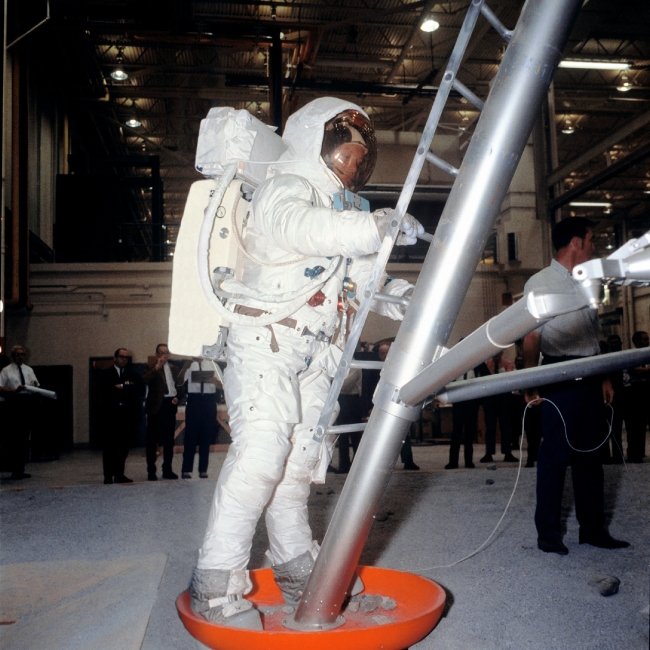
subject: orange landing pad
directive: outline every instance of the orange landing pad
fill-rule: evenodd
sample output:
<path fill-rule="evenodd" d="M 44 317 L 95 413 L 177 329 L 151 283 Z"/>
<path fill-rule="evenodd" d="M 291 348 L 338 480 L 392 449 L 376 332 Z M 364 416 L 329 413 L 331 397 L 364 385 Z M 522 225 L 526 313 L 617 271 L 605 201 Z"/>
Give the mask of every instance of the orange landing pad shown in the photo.
<path fill-rule="evenodd" d="M 190 607 L 190 598 L 187 590 L 177 598 L 176 605 L 180 618 L 189 633 L 206 646 L 215 650 L 404 650 L 426 636 L 434 627 L 441 617 L 445 600 L 445 591 L 431 580 L 412 574 L 381 568 L 358 566 L 358 572 L 365 586 L 364 593 L 390 597 L 397 602 L 397 608 L 387 611 L 379 609 L 369 614 L 342 612 L 346 620 L 345 624 L 333 630 L 301 632 L 285 628 L 281 623 L 288 615 L 280 610 L 270 615 L 262 615 L 264 631 L 249 631 L 211 623 L 193 613 Z M 273 607 L 284 603 L 270 568 L 251 571 L 250 575 L 254 588 L 247 598 L 259 606 Z"/>

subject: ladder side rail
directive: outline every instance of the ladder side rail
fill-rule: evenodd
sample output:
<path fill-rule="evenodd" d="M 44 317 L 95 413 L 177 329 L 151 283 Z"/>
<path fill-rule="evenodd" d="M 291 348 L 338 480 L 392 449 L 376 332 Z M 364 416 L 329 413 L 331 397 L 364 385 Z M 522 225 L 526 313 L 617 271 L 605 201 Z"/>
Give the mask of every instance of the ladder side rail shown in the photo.
<path fill-rule="evenodd" d="M 473 0 L 462 26 L 422 135 L 419 145 L 393 215 L 394 219 L 377 254 L 376 262 L 371 273 L 339 364 L 335 374 L 318 423 L 314 435 L 315 441 L 322 441 L 330 421 L 339 393 L 349 369 L 350 364 L 373 300 L 399 230 L 399 224 L 405 215 L 436 130 L 455 77 L 479 15 L 483 0 Z"/>

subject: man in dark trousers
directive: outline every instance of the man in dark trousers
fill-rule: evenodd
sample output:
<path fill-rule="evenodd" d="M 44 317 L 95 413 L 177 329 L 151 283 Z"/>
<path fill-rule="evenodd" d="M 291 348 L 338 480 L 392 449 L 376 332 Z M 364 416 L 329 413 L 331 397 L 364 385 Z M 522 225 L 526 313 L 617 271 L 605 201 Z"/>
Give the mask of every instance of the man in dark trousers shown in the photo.
<path fill-rule="evenodd" d="M 191 361 L 186 361 L 178 377 L 178 381 L 187 386 L 187 400 L 185 416 L 184 449 L 183 455 L 182 474 L 182 479 L 192 479 L 194 460 L 197 444 L 199 449 L 199 478 L 208 479 L 208 469 L 210 445 L 215 442 L 217 433 L 217 401 L 222 388 L 221 383 L 215 375 L 214 367 L 211 362 L 205 360 L 200 357 L 196 357 Z"/>
<path fill-rule="evenodd" d="M 173 452 L 176 416 L 179 400 L 184 392 L 183 386 L 176 386 L 179 374 L 179 369 L 169 364 L 169 350 L 167 344 L 161 343 L 156 346 L 156 359 L 148 365 L 143 379 L 148 388 L 148 393 L 145 405 L 145 412 L 147 416 L 147 430 L 146 451 L 148 480 L 153 481 L 157 480 L 156 469 L 156 457 L 158 444 L 162 444 L 163 450 L 162 479 L 178 479 L 178 475 L 172 471 Z"/>
<path fill-rule="evenodd" d="M 129 448 L 134 439 L 136 429 L 141 417 L 141 403 L 145 390 L 143 380 L 129 364 L 130 356 L 127 349 L 119 348 L 114 352 L 114 365 L 99 372 L 99 380 L 104 428 L 103 462 L 104 484 L 134 482 L 125 476 L 124 471 Z"/>
<path fill-rule="evenodd" d="M 548 386 L 541 391 L 542 411 L 543 440 L 538 455 L 536 526 L 538 534 L 538 548 L 545 552 L 566 555 L 569 551 L 562 541 L 561 508 L 566 469 L 570 466 L 575 498 L 576 517 L 580 526 L 579 543 L 606 549 L 626 548 L 630 543 L 613 538 L 606 528 L 604 507 L 604 477 L 602 465 L 602 445 L 607 435 L 605 407 L 603 403 L 612 403 L 613 391 L 610 379 L 599 377 L 586 377 L 579 381 L 566 381 Z M 541 351 L 544 365 L 596 355 L 600 353 L 598 312 L 588 308 L 555 317 L 524 338 L 524 356 L 527 367 L 537 366 Z M 552 236 L 553 245 L 557 252 L 552 264 L 533 276 L 525 285 L 524 292 L 559 293 L 581 296 L 579 284 L 571 275 L 574 267 L 589 260 L 593 249 L 593 223 L 583 218 L 568 218 L 554 225 Z M 536 390 L 526 392 L 527 402 L 540 399 Z"/>
<path fill-rule="evenodd" d="M 632 463 L 642 463 L 645 456 L 646 432 L 650 419 L 650 364 L 633 368 L 628 370 L 631 385 L 628 390 L 626 419 L 627 439 L 627 462 Z M 650 344 L 649 332 L 643 331 L 638 331 L 633 334 L 632 341 L 635 348 L 647 348 Z"/>
<path fill-rule="evenodd" d="M 12 473 L 10 477 L 14 480 L 31 479 L 31 475 L 24 471 L 28 454 L 30 433 L 34 427 L 35 409 L 37 402 L 37 397 L 28 389 L 32 387 L 38 387 L 39 383 L 32 368 L 25 363 L 27 355 L 25 347 L 21 345 L 15 345 L 11 351 L 12 362 L 0 371 L 0 401 L 4 402 L 4 417 L 3 428 L 6 427 L 4 443 L 6 447 L 5 458 Z"/>
<path fill-rule="evenodd" d="M 469 469 L 475 468 L 473 461 L 473 447 L 478 427 L 478 415 L 481 404 L 481 398 L 452 404 L 452 431 L 450 445 L 449 462 L 444 469 L 459 469 L 459 455 L 462 444 L 464 448 L 464 466 Z M 461 375 L 456 381 L 465 380 L 489 374 L 485 363 L 480 366 Z"/>
<path fill-rule="evenodd" d="M 367 416 L 372 409 L 372 398 L 380 378 L 380 370 L 364 370 L 362 384 L 362 408 L 367 409 L 365 413 Z M 410 433 L 404 437 L 406 438 L 400 452 L 400 458 L 403 464 L 403 469 L 408 470 L 418 470 L 421 468 L 414 462 L 411 442 Z M 395 337 L 391 338 L 378 341 L 373 347 L 372 351 L 376 360 L 384 362 Z"/>

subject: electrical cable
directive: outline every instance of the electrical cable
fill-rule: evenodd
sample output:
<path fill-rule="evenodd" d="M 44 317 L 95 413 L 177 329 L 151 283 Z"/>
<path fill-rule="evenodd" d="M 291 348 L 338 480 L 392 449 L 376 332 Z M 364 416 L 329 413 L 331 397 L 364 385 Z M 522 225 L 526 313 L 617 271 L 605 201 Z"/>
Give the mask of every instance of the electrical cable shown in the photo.
<path fill-rule="evenodd" d="M 609 430 L 604 440 L 595 448 L 588 450 L 584 450 L 578 449 L 572 446 L 568 438 L 566 423 L 557 405 L 549 399 L 537 397 L 526 405 L 522 418 L 522 422 L 521 437 L 519 451 L 519 464 L 516 479 L 510 496 L 503 512 L 495 527 L 485 541 L 475 550 L 469 554 L 450 564 L 444 565 L 438 565 L 421 569 L 413 569 L 413 573 L 422 573 L 437 569 L 451 568 L 475 556 L 486 547 L 499 528 L 507 513 L 516 491 L 520 477 L 522 465 L 522 459 L 523 441 L 525 433 L 525 419 L 527 410 L 537 402 L 547 401 L 555 407 L 564 425 L 565 433 L 565 437 L 570 448 L 577 452 L 588 453 L 595 451 L 604 445 L 611 436 L 614 416 L 614 411 L 611 404 L 606 404 L 611 408 L 612 418 L 609 422 Z"/>

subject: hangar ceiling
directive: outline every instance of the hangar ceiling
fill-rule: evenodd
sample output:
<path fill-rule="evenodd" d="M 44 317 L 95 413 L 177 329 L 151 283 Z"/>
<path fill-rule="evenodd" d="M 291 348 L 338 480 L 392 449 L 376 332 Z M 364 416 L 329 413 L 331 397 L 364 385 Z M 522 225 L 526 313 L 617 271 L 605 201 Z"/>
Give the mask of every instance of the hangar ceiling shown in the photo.
<path fill-rule="evenodd" d="M 159 154 L 164 188 L 164 218 L 171 234 L 180 219 L 189 184 L 200 176 L 192 169 L 199 123 L 213 105 L 245 108 L 268 124 L 278 123 L 308 101 L 322 95 L 335 95 L 357 102 L 368 112 L 377 130 L 417 131 L 423 127 L 469 2 L 434 2 L 427 0 L 253 0 L 233 2 L 186 0 L 50 0 L 37 0 L 12 23 L 19 34 L 49 13 L 49 18 L 29 39 L 30 48 L 42 48 L 43 66 L 49 66 L 83 136 L 94 155 Z M 629 63 L 628 70 L 558 69 L 549 101 L 558 151 L 550 147 L 547 183 L 550 207 L 561 209 L 563 215 L 592 216 L 601 220 L 603 237 L 612 239 L 616 224 L 625 223 L 629 229 L 650 228 L 650 2 L 585 0 L 563 58 Z M 504 50 L 504 40 L 480 18 L 458 78 L 477 95 L 485 100 Z M 451 96 L 440 122 L 440 132 L 459 134 L 463 140 L 470 139 L 479 112 L 458 94 Z M 490 7 L 507 28 L 513 29 L 523 4 L 522 0 L 487 0 Z M 440 28 L 428 34 L 418 28 L 428 14 L 434 14 Z M 601 207 L 569 206 L 569 201 L 610 203 Z M 110 76 L 120 67 L 127 76 L 123 81 Z"/>

